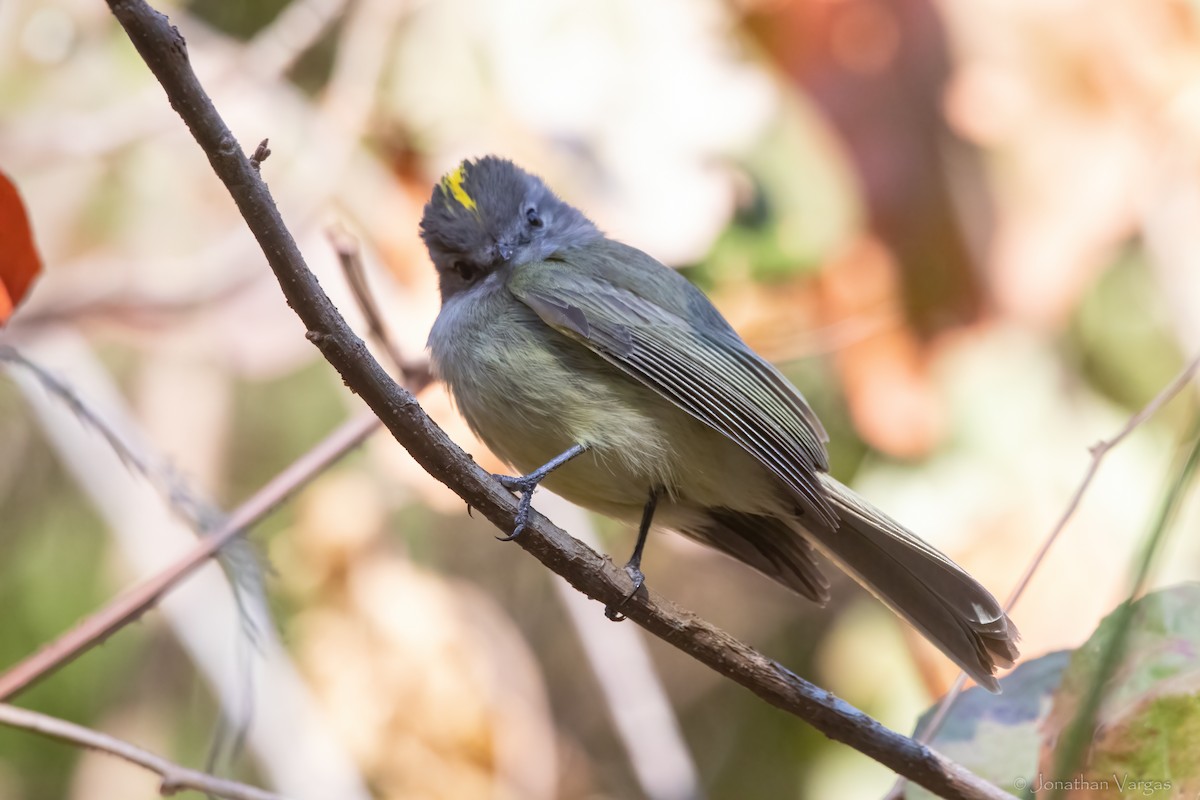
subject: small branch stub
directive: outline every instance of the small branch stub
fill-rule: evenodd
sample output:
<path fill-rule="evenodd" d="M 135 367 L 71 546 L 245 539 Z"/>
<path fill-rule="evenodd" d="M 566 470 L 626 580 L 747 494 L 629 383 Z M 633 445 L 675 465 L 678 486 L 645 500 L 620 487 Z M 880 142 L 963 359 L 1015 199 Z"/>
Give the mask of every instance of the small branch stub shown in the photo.
<path fill-rule="evenodd" d="M 249 159 L 251 166 L 257 171 L 259 171 L 262 163 L 270 156 L 271 152 L 269 146 L 269 139 L 264 138 L 259 144 Z"/>

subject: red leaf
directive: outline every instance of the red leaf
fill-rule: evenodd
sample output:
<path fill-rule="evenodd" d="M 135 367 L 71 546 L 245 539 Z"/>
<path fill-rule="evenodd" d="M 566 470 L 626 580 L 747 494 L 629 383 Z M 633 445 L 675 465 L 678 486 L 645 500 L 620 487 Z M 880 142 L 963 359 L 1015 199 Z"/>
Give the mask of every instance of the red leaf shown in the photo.
<path fill-rule="evenodd" d="M 5 324 L 23 298 L 37 274 L 42 270 L 41 261 L 35 245 L 27 213 L 15 186 L 4 173 L 0 172 L 0 325 Z"/>

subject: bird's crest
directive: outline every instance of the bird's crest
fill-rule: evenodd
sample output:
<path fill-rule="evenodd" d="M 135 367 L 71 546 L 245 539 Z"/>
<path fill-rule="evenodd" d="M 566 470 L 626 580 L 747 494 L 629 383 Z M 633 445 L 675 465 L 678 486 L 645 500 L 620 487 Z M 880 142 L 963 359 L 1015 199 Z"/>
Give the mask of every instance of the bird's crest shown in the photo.
<path fill-rule="evenodd" d="M 476 200 L 471 197 L 464 186 L 467 176 L 467 162 L 465 161 L 454 170 L 443 177 L 439 183 L 446 198 L 451 198 L 467 210 L 476 211 Z"/>

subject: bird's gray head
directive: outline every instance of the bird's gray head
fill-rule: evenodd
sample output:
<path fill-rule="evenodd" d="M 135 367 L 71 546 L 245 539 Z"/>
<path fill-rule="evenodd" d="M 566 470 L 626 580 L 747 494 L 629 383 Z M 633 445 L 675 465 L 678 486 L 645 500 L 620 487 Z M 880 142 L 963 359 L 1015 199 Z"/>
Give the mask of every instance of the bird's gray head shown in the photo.
<path fill-rule="evenodd" d="M 539 179 L 506 160 L 490 155 L 474 161 L 466 161 L 441 179 L 424 209 L 420 231 L 438 273 L 443 301 L 479 282 L 498 269 L 550 258 L 557 254 L 586 243 L 600 235 L 594 225 L 580 212 L 562 201 Z"/>

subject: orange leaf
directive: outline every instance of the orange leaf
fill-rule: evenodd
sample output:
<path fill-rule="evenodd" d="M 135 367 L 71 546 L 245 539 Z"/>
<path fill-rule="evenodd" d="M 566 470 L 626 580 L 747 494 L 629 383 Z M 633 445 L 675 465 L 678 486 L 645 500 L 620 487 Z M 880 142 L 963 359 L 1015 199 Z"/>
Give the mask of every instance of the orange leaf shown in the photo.
<path fill-rule="evenodd" d="M 42 268 L 25 208 L 15 186 L 4 173 L 0 172 L 0 325 L 6 323 L 26 293 L 33 280 Z"/>

